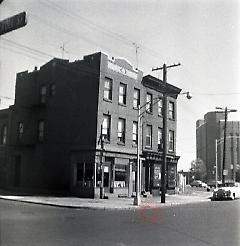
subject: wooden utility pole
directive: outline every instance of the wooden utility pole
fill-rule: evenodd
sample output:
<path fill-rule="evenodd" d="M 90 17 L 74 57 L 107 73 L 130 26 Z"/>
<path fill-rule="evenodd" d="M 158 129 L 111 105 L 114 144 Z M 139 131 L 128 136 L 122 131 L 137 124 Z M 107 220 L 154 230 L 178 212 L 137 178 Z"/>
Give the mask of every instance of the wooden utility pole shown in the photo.
<path fill-rule="evenodd" d="M 163 67 L 153 68 L 152 71 L 161 70 L 163 70 L 163 81 L 164 85 L 163 94 L 163 154 L 161 172 L 161 203 L 165 203 L 166 191 L 166 177 L 167 157 L 167 143 L 168 125 L 167 127 L 168 119 L 168 111 L 167 96 L 168 98 L 167 91 L 167 69 L 173 67 L 174 67 L 182 65 L 179 63 L 177 64 L 175 64 L 167 66 L 168 65 L 164 64 Z"/>

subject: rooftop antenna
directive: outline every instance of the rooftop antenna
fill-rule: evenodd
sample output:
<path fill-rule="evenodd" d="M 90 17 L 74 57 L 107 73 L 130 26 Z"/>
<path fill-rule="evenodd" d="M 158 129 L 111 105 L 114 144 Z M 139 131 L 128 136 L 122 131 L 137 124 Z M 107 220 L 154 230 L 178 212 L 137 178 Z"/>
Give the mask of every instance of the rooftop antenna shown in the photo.
<path fill-rule="evenodd" d="M 133 42 L 132 44 L 135 46 L 136 60 L 136 68 L 138 71 L 138 53 L 139 45 L 138 47 L 137 43 Z"/>
<path fill-rule="evenodd" d="M 64 41 L 62 46 L 60 46 L 61 51 L 62 59 L 64 59 L 64 54 L 69 52 L 67 51 L 66 51 L 65 47 L 66 41 L 65 43 Z"/>

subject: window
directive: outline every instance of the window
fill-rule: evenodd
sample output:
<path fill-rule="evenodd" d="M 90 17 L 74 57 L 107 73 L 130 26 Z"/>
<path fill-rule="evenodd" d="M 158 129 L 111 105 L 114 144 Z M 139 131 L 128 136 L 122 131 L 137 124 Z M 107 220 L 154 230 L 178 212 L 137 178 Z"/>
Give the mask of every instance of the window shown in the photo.
<path fill-rule="evenodd" d="M 115 173 L 114 188 L 123 188 L 128 186 L 128 182 L 127 167 L 126 165 L 118 164 L 116 164 L 115 167 Z"/>
<path fill-rule="evenodd" d="M 18 139 L 21 139 L 23 135 L 24 130 L 24 126 L 23 122 L 19 122 L 18 127 Z"/>
<path fill-rule="evenodd" d="M 152 112 L 152 94 L 148 93 L 147 92 L 146 101 L 146 111 L 150 113 Z"/>
<path fill-rule="evenodd" d="M 110 141 L 110 128 L 111 120 L 111 116 L 107 115 L 103 115 L 103 119 L 102 130 L 102 135 L 104 140 Z"/>
<path fill-rule="evenodd" d="M 111 100 L 112 100 L 112 79 L 106 78 L 105 77 L 104 86 L 104 99 Z"/>
<path fill-rule="evenodd" d="M 40 89 L 40 103 L 46 103 L 47 89 L 46 85 L 42 85 Z"/>
<path fill-rule="evenodd" d="M 89 164 L 91 163 L 87 163 L 83 162 L 85 163 L 78 163 L 77 166 L 77 182 L 78 186 L 83 187 L 92 187 L 93 185 L 93 165 Z"/>
<path fill-rule="evenodd" d="M 38 140 L 39 142 L 43 142 L 44 138 L 44 131 L 45 125 L 44 121 L 39 121 L 38 124 Z"/>
<path fill-rule="evenodd" d="M 146 147 L 150 147 L 151 149 L 152 145 L 152 126 L 151 125 L 147 125 L 146 128 Z"/>
<path fill-rule="evenodd" d="M 158 116 L 163 116 L 163 100 L 162 99 L 163 98 L 159 99 L 158 104 Z"/>
<path fill-rule="evenodd" d="M 127 85 L 126 85 L 122 83 L 120 83 L 119 90 L 119 103 L 125 105 L 126 105 L 126 97 Z"/>
<path fill-rule="evenodd" d="M 162 128 L 158 128 L 158 151 L 159 151 L 163 150 L 163 146 L 162 145 L 163 141 L 162 137 L 163 139 L 162 133 L 163 135 L 163 129 Z"/>
<path fill-rule="evenodd" d="M 54 96 L 56 93 L 56 85 L 54 84 L 50 84 L 50 96 Z"/>
<path fill-rule="evenodd" d="M 138 108 L 138 107 L 140 104 L 140 90 L 135 88 L 134 87 L 133 101 L 133 108 Z"/>
<path fill-rule="evenodd" d="M 3 125 L 1 129 L 1 143 L 2 145 L 6 145 L 7 139 L 7 126 L 5 125 Z"/>
<path fill-rule="evenodd" d="M 169 151 L 173 152 L 174 150 L 174 131 L 170 130 L 169 131 Z"/>
<path fill-rule="evenodd" d="M 174 102 L 169 102 L 169 119 L 173 120 L 175 118 L 174 115 Z"/>
<path fill-rule="evenodd" d="M 125 143 L 125 119 L 119 118 L 118 121 L 118 141 L 122 143 Z"/>
<path fill-rule="evenodd" d="M 134 121 L 133 123 L 133 127 L 132 136 L 133 145 L 137 145 L 138 141 L 137 143 L 138 139 L 138 123 Z"/>

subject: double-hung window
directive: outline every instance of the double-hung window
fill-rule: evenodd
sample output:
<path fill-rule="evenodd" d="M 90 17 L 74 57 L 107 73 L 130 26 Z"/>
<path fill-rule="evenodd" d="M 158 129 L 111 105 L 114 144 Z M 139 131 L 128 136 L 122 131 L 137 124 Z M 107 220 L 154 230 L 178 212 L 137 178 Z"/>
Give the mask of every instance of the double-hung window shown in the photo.
<path fill-rule="evenodd" d="M 137 143 L 138 139 L 138 123 L 134 121 L 133 124 L 132 137 L 133 145 L 137 145 L 138 141 Z"/>
<path fill-rule="evenodd" d="M 152 126 L 151 125 L 147 125 L 146 128 L 146 147 L 151 148 L 152 148 Z"/>
<path fill-rule="evenodd" d="M 42 85 L 40 88 L 40 103 L 42 104 L 46 103 L 47 95 L 47 86 L 46 85 Z"/>
<path fill-rule="evenodd" d="M 133 101 L 133 108 L 137 109 L 140 104 L 140 91 L 141 90 L 134 88 Z"/>
<path fill-rule="evenodd" d="M 108 78 L 105 78 L 104 85 L 104 99 L 111 100 L 112 100 L 112 79 Z"/>
<path fill-rule="evenodd" d="M 23 122 L 19 122 L 18 127 L 18 138 L 19 140 L 22 139 L 23 134 L 24 130 L 24 126 Z"/>
<path fill-rule="evenodd" d="M 174 120 L 175 116 L 174 118 L 174 112 L 175 114 L 174 110 L 175 112 L 174 107 L 174 102 L 169 102 L 168 107 L 169 105 L 168 109 L 169 113 L 168 111 L 169 117 L 169 119 Z"/>
<path fill-rule="evenodd" d="M 152 111 L 152 94 L 148 93 L 147 92 L 146 99 L 146 111 L 149 113 L 153 112 Z"/>
<path fill-rule="evenodd" d="M 126 99 L 127 85 L 122 83 L 120 83 L 119 88 L 119 103 L 125 105 L 126 105 Z"/>
<path fill-rule="evenodd" d="M 125 121 L 126 123 L 125 119 L 121 118 L 119 118 L 118 121 L 118 142 L 123 143 L 125 143 Z"/>
<path fill-rule="evenodd" d="M 38 134 L 37 138 L 38 136 L 38 141 L 41 142 L 45 141 L 44 140 L 44 136 L 45 126 L 45 122 L 41 120 L 41 121 L 38 122 Z"/>
<path fill-rule="evenodd" d="M 174 152 L 174 131 L 170 130 L 169 131 L 169 140 L 168 138 L 169 146 L 169 151 Z"/>
<path fill-rule="evenodd" d="M 158 102 L 158 116 L 163 116 L 163 101 L 161 97 Z"/>
<path fill-rule="evenodd" d="M 163 135 L 162 135 L 163 133 L 163 129 L 162 128 L 158 128 L 158 151 L 161 151 L 163 148 L 162 144 L 163 142 Z"/>
<path fill-rule="evenodd" d="M 2 145 L 6 145 L 7 141 L 7 126 L 5 125 L 3 125 L 1 129 L 1 143 Z"/>
<path fill-rule="evenodd" d="M 111 116 L 109 115 L 103 115 L 102 131 L 102 136 L 104 140 L 110 141 L 110 130 L 111 120 Z"/>

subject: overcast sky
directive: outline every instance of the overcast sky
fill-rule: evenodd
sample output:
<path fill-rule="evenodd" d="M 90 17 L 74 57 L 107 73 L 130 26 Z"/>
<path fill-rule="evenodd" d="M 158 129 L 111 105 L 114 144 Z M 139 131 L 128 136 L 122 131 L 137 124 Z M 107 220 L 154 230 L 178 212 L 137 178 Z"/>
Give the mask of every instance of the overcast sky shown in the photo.
<path fill-rule="evenodd" d="M 73 61 L 81 58 L 85 55 L 101 51 L 115 57 L 124 57 L 135 67 L 137 63 L 134 42 L 138 47 L 138 67 L 145 75 L 150 74 L 162 79 L 162 72 L 151 72 L 152 68 L 161 66 L 165 63 L 169 65 L 180 62 L 181 66 L 168 70 L 168 82 L 174 85 L 192 93 L 193 97 L 190 101 L 183 96 L 179 97 L 178 106 L 177 154 L 181 156 L 179 162 L 178 169 L 189 170 L 191 160 L 196 159 L 196 151 L 195 128 L 196 120 L 203 118 L 207 112 L 214 111 L 216 106 L 233 108 L 239 111 L 229 115 L 229 120 L 240 120 L 240 85 L 239 55 L 240 9 L 239 0 L 174 0 L 170 1 L 162 0 L 153 1 L 121 0 L 96 0 L 92 1 L 74 0 L 4 0 L 0 6 L 0 20 L 9 17 L 22 11 L 26 11 L 28 15 L 28 25 L 0 37 L 0 91 L 1 103 L 0 108 L 5 108 L 13 103 L 16 73 L 26 70 L 32 71 L 35 66 L 40 66 L 54 57 L 64 58 Z M 64 43 L 65 53 L 60 50 Z"/>

